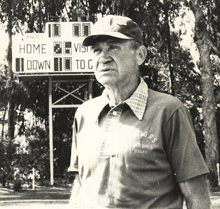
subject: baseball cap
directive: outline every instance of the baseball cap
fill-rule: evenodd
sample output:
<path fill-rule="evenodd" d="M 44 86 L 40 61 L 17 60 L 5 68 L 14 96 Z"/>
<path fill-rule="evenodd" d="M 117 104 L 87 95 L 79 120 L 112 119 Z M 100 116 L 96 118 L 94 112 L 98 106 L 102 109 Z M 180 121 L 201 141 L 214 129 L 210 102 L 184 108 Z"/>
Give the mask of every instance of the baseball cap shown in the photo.
<path fill-rule="evenodd" d="M 139 27 L 136 22 L 127 17 L 122 16 L 110 15 L 109 15 L 104 17 L 99 20 L 93 25 L 93 29 L 91 35 L 87 36 L 84 40 L 83 42 L 83 46 L 88 46 L 92 45 L 93 41 L 93 39 L 99 36 L 109 36 L 121 39 L 133 39 L 135 40 L 142 45 L 143 43 L 143 39 L 141 31 Z"/>

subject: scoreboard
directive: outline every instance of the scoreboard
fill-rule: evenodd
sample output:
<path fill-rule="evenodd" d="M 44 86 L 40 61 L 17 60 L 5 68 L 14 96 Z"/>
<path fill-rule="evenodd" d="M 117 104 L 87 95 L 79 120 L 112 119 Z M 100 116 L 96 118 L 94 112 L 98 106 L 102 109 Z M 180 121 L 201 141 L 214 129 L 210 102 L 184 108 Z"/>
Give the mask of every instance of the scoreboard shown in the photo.
<path fill-rule="evenodd" d="M 27 33 L 23 36 L 15 36 L 13 39 L 12 51 L 13 59 L 13 71 L 18 74 L 23 73 L 82 73 L 93 72 L 92 54 L 89 47 L 84 47 L 82 44 L 83 38 L 91 34 L 91 30 L 92 22 L 48 22 L 45 26 L 45 33 Z"/>

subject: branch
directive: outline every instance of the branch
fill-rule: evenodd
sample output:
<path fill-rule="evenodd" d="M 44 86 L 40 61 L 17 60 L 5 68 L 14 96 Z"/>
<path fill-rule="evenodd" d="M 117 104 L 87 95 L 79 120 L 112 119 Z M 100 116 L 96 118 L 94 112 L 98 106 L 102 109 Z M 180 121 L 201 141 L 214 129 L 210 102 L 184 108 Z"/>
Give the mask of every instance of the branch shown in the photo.
<path fill-rule="evenodd" d="M 66 10 L 69 20 L 71 19 L 71 17 L 67 8 L 67 5 L 65 3 L 64 9 Z"/>
<path fill-rule="evenodd" d="M 82 3 L 83 8 L 86 8 L 86 6 L 83 0 L 80 0 L 81 5 Z"/>
<path fill-rule="evenodd" d="M 23 32 L 19 24 L 18 20 L 17 19 L 16 24 L 18 27 L 23 37 Z"/>
<path fill-rule="evenodd" d="M 191 9 L 195 17 L 195 27 L 198 27 L 199 30 L 204 30 L 206 29 L 206 25 L 205 18 L 199 5 L 197 0 L 191 0 L 189 3 Z"/>
<path fill-rule="evenodd" d="M 209 45 L 213 50 L 216 55 L 220 56 L 220 50 L 215 46 L 207 32 L 206 28 L 206 24 L 205 19 L 202 13 L 200 7 L 199 9 L 198 1 L 196 0 L 192 0 L 188 3 L 190 3 L 190 7 L 194 14 L 196 22 L 195 23 L 195 30 L 196 40 L 202 39 L 205 36 Z"/>
<path fill-rule="evenodd" d="M 210 38 L 209 36 L 208 38 L 208 42 L 211 48 L 212 48 L 216 55 L 220 56 L 220 51 L 214 44 Z"/>
<path fill-rule="evenodd" d="M 220 101 L 220 87 L 217 87 L 215 90 L 215 97 L 216 103 L 217 105 Z"/>

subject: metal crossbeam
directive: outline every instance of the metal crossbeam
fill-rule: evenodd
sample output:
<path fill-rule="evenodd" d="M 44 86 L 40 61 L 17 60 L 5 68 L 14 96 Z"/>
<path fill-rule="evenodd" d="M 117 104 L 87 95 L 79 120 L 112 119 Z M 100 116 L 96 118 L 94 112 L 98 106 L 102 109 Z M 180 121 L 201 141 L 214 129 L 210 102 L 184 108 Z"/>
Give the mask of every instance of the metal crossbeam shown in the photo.
<path fill-rule="evenodd" d="M 53 105 L 54 105 L 66 98 L 66 97 L 71 96 L 81 101 L 82 102 L 83 102 L 85 101 L 73 94 L 73 93 L 87 85 L 89 83 L 85 83 L 87 84 L 84 84 L 80 86 L 76 89 L 72 90 L 74 91 L 69 92 L 66 90 L 58 86 L 56 87 L 59 89 L 68 94 L 66 94 L 66 95 L 60 98 L 60 99 L 53 103 Z"/>

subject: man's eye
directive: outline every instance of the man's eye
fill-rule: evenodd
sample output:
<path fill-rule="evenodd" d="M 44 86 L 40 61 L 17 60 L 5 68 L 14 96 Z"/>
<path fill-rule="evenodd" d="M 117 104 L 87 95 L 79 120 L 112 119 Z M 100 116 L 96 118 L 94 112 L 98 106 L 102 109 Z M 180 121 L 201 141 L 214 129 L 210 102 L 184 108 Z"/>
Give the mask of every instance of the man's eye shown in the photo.
<path fill-rule="evenodd" d="M 99 54 L 101 50 L 97 48 L 95 49 L 93 49 L 93 53 L 95 54 Z"/>
<path fill-rule="evenodd" d="M 111 44 L 113 45 L 110 45 L 109 49 L 112 50 L 121 48 L 117 45 L 115 44 Z"/>

